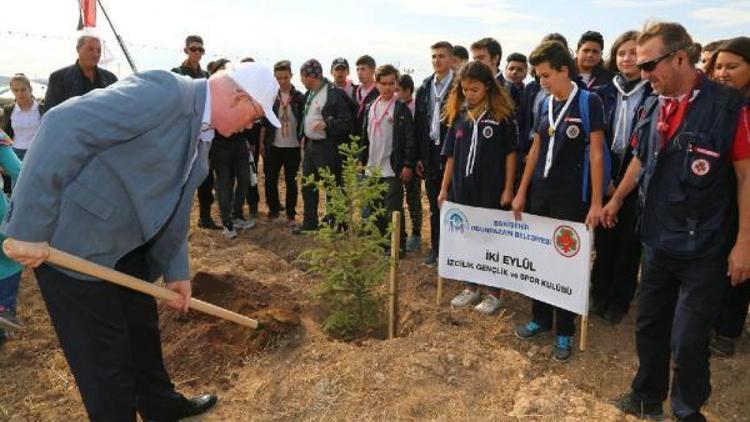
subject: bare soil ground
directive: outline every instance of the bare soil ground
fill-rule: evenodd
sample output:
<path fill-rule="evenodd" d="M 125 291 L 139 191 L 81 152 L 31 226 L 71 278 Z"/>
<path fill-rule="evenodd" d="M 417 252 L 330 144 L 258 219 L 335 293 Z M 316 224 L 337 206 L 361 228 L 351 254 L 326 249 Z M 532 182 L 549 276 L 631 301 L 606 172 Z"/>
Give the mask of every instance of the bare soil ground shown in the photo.
<path fill-rule="evenodd" d="M 315 243 L 309 236 L 292 236 L 284 223 L 259 220 L 258 227 L 241 233 L 236 240 L 226 240 L 220 233 L 193 228 L 190 238 L 196 297 L 250 316 L 262 317 L 263 310 L 280 307 L 301 318 L 301 325 L 277 327 L 270 333 L 255 333 L 195 312 L 179 317 L 167 308 L 160 311 L 165 359 L 177 388 L 187 395 L 215 391 L 221 398 L 216 408 L 196 421 L 378 420 L 629 421 L 608 402 L 627 390 L 637 365 L 633 339 L 635 309 L 615 328 L 594 317 L 590 321 L 588 351 L 575 353 L 570 363 L 557 363 L 551 360 L 552 337 L 526 342 L 514 338 L 511 327 L 526 320 L 530 313 L 530 300 L 516 294 L 504 293 L 505 308 L 496 316 L 482 317 L 469 310 L 451 310 L 446 302 L 461 288 L 458 283 L 447 282 L 444 305 L 435 306 L 435 270 L 421 265 L 427 251 L 427 237 L 421 251 L 409 254 L 400 263 L 400 337 L 393 340 L 365 339 L 351 344 L 332 340 L 322 333 L 318 325 L 321 315 L 312 297 L 317 280 L 305 274 L 294 258 Z M 85 412 L 32 275 L 27 270 L 23 279 L 18 313 L 26 328 L 0 349 L 0 421 L 85 421 Z M 713 394 L 705 412 L 711 421 L 748 421 L 750 410 L 750 343 L 744 335 L 734 359 L 712 359 Z"/>

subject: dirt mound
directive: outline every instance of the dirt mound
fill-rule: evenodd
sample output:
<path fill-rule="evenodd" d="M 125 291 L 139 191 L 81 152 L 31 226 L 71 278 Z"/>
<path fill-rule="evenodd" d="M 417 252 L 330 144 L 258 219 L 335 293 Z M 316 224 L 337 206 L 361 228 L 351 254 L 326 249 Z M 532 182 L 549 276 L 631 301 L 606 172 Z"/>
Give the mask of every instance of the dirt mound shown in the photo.
<path fill-rule="evenodd" d="M 292 291 L 284 285 L 266 285 L 248 278 L 230 274 L 217 274 L 198 272 L 192 280 L 194 297 L 259 321 L 260 327 L 255 330 L 194 311 L 186 315 L 178 315 L 168 309 L 161 312 L 161 329 L 165 360 L 171 363 L 170 371 L 176 379 L 188 379 L 181 382 L 193 385 L 199 380 L 203 382 L 216 381 L 227 386 L 229 382 L 225 375 L 231 367 L 239 366 L 250 357 L 276 347 L 294 344 L 299 337 L 297 329 L 301 322 L 299 315 L 300 307 Z"/>

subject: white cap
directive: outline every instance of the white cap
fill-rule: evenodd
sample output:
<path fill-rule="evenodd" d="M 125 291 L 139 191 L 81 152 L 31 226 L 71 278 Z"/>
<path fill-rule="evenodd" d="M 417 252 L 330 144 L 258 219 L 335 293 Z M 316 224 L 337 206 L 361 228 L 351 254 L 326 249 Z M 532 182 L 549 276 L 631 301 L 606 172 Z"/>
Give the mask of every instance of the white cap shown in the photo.
<path fill-rule="evenodd" d="M 244 91 L 260 104 L 264 112 L 266 119 L 277 128 L 282 125 L 273 110 L 274 102 L 279 90 L 279 85 L 271 69 L 256 63 L 248 62 L 246 63 L 240 63 L 228 71 L 228 76 Z"/>

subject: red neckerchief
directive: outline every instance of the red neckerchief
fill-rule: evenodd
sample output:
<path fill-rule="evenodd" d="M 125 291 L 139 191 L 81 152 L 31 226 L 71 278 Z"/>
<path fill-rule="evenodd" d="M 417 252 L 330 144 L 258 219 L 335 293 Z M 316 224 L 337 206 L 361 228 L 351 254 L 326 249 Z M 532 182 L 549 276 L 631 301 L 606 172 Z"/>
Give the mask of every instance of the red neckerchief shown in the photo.
<path fill-rule="evenodd" d="M 376 107 L 382 102 L 379 96 L 373 103 L 370 108 L 370 120 L 373 127 L 373 135 L 378 136 L 382 136 L 382 129 L 381 124 L 384 119 L 389 116 L 392 122 L 393 116 L 389 114 L 389 110 L 392 108 L 396 101 L 396 97 L 395 95 L 386 103 L 384 103 L 384 108 L 381 115 L 377 117 L 377 112 Z"/>
<path fill-rule="evenodd" d="M 355 94 L 358 104 L 359 102 L 358 116 L 361 115 L 365 105 L 365 100 L 370 93 L 375 89 L 376 84 L 372 83 L 374 84 L 362 95 L 362 85 L 358 86 Z"/>
<path fill-rule="evenodd" d="M 290 129 L 289 106 L 291 102 L 292 98 L 292 93 L 290 89 L 286 103 L 283 99 L 281 90 L 280 89 L 277 95 L 279 103 L 280 120 L 282 124 L 281 128 L 283 137 L 288 137 Z"/>
<path fill-rule="evenodd" d="M 702 81 L 704 76 L 701 71 L 697 71 L 693 85 L 689 93 L 679 97 L 659 97 L 661 105 L 660 106 L 657 130 L 661 139 L 661 149 L 664 149 L 669 141 L 674 135 L 688 111 L 689 107 L 699 92 L 698 87 Z"/>

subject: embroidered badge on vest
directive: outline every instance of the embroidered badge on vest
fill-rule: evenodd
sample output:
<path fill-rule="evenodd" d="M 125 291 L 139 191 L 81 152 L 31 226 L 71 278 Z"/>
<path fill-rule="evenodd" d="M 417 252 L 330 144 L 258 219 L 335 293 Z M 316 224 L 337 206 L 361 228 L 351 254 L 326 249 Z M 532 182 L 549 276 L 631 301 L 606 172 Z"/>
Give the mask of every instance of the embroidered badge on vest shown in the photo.
<path fill-rule="evenodd" d="M 566 131 L 566 135 L 567 135 L 569 139 L 573 139 L 577 138 L 580 134 L 580 130 L 578 126 L 574 125 L 571 125 L 567 127 Z"/>
<path fill-rule="evenodd" d="M 707 174 L 710 170 L 710 165 L 708 161 L 704 159 L 696 159 L 691 165 L 691 169 L 694 174 L 698 176 L 703 176 Z"/>

